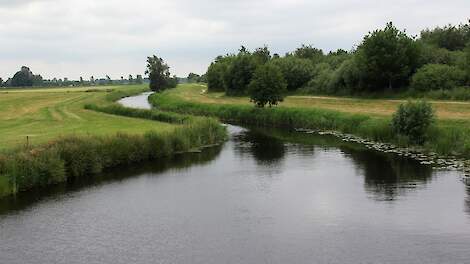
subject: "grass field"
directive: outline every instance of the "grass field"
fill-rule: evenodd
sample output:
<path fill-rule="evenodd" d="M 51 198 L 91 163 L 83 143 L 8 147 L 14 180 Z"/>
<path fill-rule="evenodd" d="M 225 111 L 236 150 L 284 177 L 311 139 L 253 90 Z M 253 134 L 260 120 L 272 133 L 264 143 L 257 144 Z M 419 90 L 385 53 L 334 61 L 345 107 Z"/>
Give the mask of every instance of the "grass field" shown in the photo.
<path fill-rule="evenodd" d="M 283 103 L 280 104 L 280 107 L 293 107 L 310 108 L 334 110 L 340 112 L 364 114 L 378 116 L 391 116 L 396 110 L 399 104 L 405 102 L 405 100 L 377 99 L 363 99 L 339 97 L 319 96 L 305 96 L 288 96 Z M 233 97 L 225 96 L 224 93 L 206 93 L 202 91 L 208 91 L 205 85 L 193 84 L 191 85 L 182 85 L 175 89 L 173 93 L 186 100 L 204 103 L 221 104 L 251 104 L 248 97 Z M 430 101 L 436 110 L 437 117 L 441 120 L 451 120 L 470 121 L 470 102 L 452 101 Z"/>
<path fill-rule="evenodd" d="M 115 94 L 136 94 L 147 89 L 145 85 L 128 86 L 85 87 L 77 88 L 29 89 L 20 89 L 0 91 L 0 150 L 10 149 L 26 143 L 26 137 L 29 137 L 30 144 L 36 145 L 67 135 L 106 135 L 121 132 L 132 134 L 142 134 L 150 130 L 159 131 L 171 131 L 176 126 L 166 123 L 106 114 L 84 109 L 84 105 L 90 103 L 105 105 L 112 103 L 106 97 Z"/>

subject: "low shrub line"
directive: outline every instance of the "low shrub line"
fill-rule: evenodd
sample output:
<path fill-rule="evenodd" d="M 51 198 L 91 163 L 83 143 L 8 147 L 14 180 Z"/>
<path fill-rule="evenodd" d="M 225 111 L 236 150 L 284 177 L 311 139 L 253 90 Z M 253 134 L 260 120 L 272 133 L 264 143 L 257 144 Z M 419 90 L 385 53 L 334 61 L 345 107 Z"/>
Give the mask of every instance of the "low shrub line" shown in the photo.
<path fill-rule="evenodd" d="M 369 140 L 392 143 L 402 146 L 409 146 L 410 142 L 402 137 L 395 134 L 391 126 L 391 118 L 365 115 L 344 113 L 332 110 L 304 108 L 279 107 L 262 109 L 247 105 L 200 103 L 183 99 L 170 91 L 150 96 L 150 102 L 161 110 L 197 115 L 214 116 L 229 122 L 262 126 L 282 127 L 291 129 L 300 128 L 319 130 L 332 130 L 344 133 L 353 134 Z M 455 155 L 470 158 L 470 129 L 465 122 L 444 120 L 438 122 L 431 127 L 427 133 L 426 141 L 422 147 L 427 151 L 434 152 L 443 155 Z"/>
<path fill-rule="evenodd" d="M 92 176 L 109 168 L 145 161 L 154 160 L 175 154 L 189 151 L 193 149 L 220 143 L 226 138 L 226 130 L 216 119 L 195 117 L 152 110 L 145 110 L 125 108 L 116 104 L 101 107 L 93 104 L 88 104 L 87 109 L 111 114 L 162 121 L 177 124 L 172 132 L 161 132 L 149 131 L 142 135 L 132 135 L 120 133 L 107 136 L 80 136 L 74 135 L 63 137 L 43 145 L 35 147 L 23 147 L 0 154 L 0 197 L 13 194 L 33 188 L 71 181 L 79 178 Z M 113 99 L 117 98 L 113 94 Z"/>
<path fill-rule="evenodd" d="M 129 117 L 140 118 L 158 121 L 170 123 L 175 124 L 182 124 L 191 122 L 196 120 L 195 118 L 187 115 L 183 115 L 175 113 L 166 112 L 155 110 L 149 110 L 132 108 L 128 108 L 117 104 L 113 104 L 108 106 L 99 106 L 95 104 L 87 104 L 83 107 L 86 109 L 109 114 L 124 116 Z"/>

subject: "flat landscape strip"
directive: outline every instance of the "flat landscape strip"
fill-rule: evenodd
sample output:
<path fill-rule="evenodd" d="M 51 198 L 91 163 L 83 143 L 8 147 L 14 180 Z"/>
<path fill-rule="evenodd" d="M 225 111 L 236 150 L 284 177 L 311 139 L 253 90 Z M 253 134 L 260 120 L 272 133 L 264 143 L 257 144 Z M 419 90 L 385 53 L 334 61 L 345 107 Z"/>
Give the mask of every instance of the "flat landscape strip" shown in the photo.
<path fill-rule="evenodd" d="M 344 105 L 338 104 L 336 109 L 325 109 L 314 104 L 307 106 L 298 105 L 294 107 L 284 102 L 280 107 L 259 109 L 253 106 L 246 97 L 226 97 L 219 94 L 207 94 L 201 93 L 201 87 L 193 85 L 182 85 L 177 88 L 158 94 L 152 95 L 150 101 L 156 107 L 163 110 L 183 113 L 218 117 L 224 120 L 247 124 L 266 126 L 285 127 L 291 129 L 301 128 L 319 130 L 331 130 L 356 135 L 371 140 L 402 145 L 401 139 L 392 133 L 390 122 L 391 116 L 358 112 L 348 113 L 340 111 Z M 455 155 L 470 158 L 470 125 L 469 120 L 444 118 L 440 117 L 429 133 L 427 140 L 423 148 L 430 152 L 435 152 L 441 155 Z M 381 99 L 373 103 L 378 107 L 381 103 Z"/>

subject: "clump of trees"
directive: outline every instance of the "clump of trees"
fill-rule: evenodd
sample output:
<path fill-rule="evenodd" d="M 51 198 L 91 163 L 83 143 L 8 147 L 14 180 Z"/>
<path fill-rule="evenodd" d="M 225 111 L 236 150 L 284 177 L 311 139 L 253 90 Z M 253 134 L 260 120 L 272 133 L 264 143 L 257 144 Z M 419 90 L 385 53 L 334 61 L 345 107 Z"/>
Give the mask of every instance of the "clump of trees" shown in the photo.
<path fill-rule="evenodd" d="M 166 89 L 176 87 L 178 83 L 178 78 L 175 76 L 171 77 L 170 70 L 169 72 L 170 67 L 165 63 L 163 59 L 155 55 L 147 58 L 147 69 L 145 74 L 148 74 L 150 82 L 150 89 L 153 91 L 160 92 Z"/>
<path fill-rule="evenodd" d="M 384 28 L 375 30 L 367 34 L 354 50 L 346 51 L 341 49 L 326 53 L 311 45 L 303 45 L 294 51 L 281 56 L 277 54 L 272 55 L 267 46 L 256 49 L 252 52 L 243 47 L 235 54 L 227 54 L 223 56 L 219 56 L 212 62 L 207 71 L 206 76 L 209 91 L 222 91 L 229 95 L 248 95 L 248 88 L 258 68 L 267 64 L 276 66 L 276 69 L 280 70 L 285 81 L 288 92 L 293 93 L 330 94 L 339 95 L 343 94 L 350 95 L 368 93 L 396 93 L 409 91 L 419 95 L 426 95 L 431 92 L 442 91 L 461 91 L 466 88 L 470 94 L 470 23 L 455 26 L 451 25 L 423 30 L 419 36 L 411 36 L 404 30 L 398 29 L 393 23 L 387 23 Z"/>

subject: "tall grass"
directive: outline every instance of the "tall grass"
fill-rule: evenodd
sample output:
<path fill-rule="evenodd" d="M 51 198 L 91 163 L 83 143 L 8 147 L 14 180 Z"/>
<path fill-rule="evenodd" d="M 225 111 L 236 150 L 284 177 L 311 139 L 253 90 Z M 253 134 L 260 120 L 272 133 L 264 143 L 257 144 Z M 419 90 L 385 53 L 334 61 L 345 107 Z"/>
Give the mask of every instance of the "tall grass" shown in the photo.
<path fill-rule="evenodd" d="M 170 91 L 159 94 L 155 94 L 150 97 L 150 102 L 156 107 L 163 110 L 196 115 L 213 116 L 231 122 L 261 126 L 282 127 L 291 129 L 298 128 L 321 130 L 332 130 L 359 136 L 370 140 L 393 143 L 403 146 L 408 146 L 409 142 L 404 142 L 392 131 L 390 118 L 359 114 L 344 113 L 332 110 L 309 108 L 279 107 L 262 109 L 247 105 L 202 103 L 183 99 Z M 470 129 L 466 122 L 452 121 L 438 121 L 429 131 L 426 143 L 420 147 L 427 151 L 437 152 L 442 155 L 454 155 L 470 158 Z"/>

